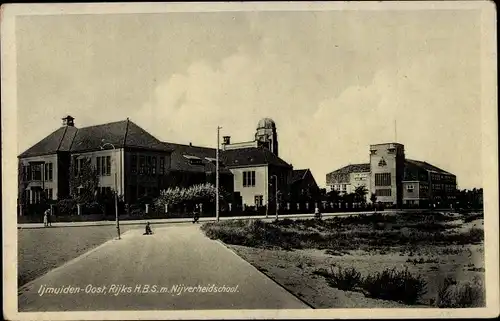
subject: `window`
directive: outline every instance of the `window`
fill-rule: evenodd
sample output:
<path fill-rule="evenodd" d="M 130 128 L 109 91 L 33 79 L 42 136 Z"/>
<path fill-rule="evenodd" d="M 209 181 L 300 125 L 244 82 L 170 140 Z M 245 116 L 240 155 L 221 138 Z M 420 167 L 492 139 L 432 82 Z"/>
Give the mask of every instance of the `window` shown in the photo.
<path fill-rule="evenodd" d="M 243 174 L 243 187 L 254 187 L 255 185 L 255 171 L 244 171 Z"/>
<path fill-rule="evenodd" d="M 142 175 L 145 173 L 145 156 L 140 156 L 139 159 L 139 174 Z"/>
<path fill-rule="evenodd" d="M 406 188 L 408 192 L 413 192 L 414 188 L 414 185 L 412 184 L 408 184 L 410 185 L 406 185 Z"/>
<path fill-rule="evenodd" d="M 159 160 L 159 174 L 161 175 L 165 174 L 165 159 L 164 157 L 160 157 Z"/>
<path fill-rule="evenodd" d="M 151 171 L 152 169 L 152 175 L 156 175 L 156 158 L 154 155 L 152 158 L 152 166 Z"/>
<path fill-rule="evenodd" d="M 391 189 L 377 189 L 376 192 L 376 196 L 391 196 Z"/>
<path fill-rule="evenodd" d="M 35 164 L 31 165 L 31 179 L 34 180 L 41 180 L 42 178 L 42 169 L 40 164 Z"/>
<path fill-rule="evenodd" d="M 346 184 L 342 184 L 342 191 L 346 191 L 347 187 L 347 185 Z"/>
<path fill-rule="evenodd" d="M 375 186 L 391 186 L 391 174 L 389 173 L 379 173 L 375 174 Z"/>
<path fill-rule="evenodd" d="M 136 155 L 132 155 L 131 160 L 131 172 L 134 174 L 138 173 L 137 172 L 137 157 Z"/>
<path fill-rule="evenodd" d="M 45 189 L 45 195 L 48 200 L 52 200 L 53 198 L 53 189 L 51 188 L 47 189 Z"/>
<path fill-rule="evenodd" d="M 44 170 L 44 177 L 46 181 L 52 181 L 53 179 L 53 164 L 51 163 L 45 163 Z"/>
<path fill-rule="evenodd" d="M 106 156 L 106 171 L 105 175 L 109 176 L 110 174 L 111 176 L 111 156 Z"/>
<path fill-rule="evenodd" d="M 144 174 L 149 175 L 151 174 L 151 156 L 147 156 L 146 159 L 146 173 Z"/>
<path fill-rule="evenodd" d="M 101 157 L 97 157 L 96 160 L 96 167 L 97 175 L 102 175 L 101 173 L 102 169 L 101 162 Z"/>
<path fill-rule="evenodd" d="M 257 207 L 263 206 L 263 196 L 261 195 L 255 195 L 255 206 L 259 206 Z"/>

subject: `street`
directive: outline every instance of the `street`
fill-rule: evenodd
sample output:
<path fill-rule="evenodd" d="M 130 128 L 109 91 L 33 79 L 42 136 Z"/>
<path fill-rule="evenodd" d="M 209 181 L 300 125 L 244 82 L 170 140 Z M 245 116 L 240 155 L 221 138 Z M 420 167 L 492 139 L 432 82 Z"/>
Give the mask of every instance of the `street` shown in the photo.
<path fill-rule="evenodd" d="M 20 288 L 18 299 L 20 311 L 81 311 L 104 310 L 156 310 L 223 309 L 275 309 L 308 308 L 308 306 L 278 285 L 220 243 L 209 239 L 200 231 L 199 225 L 185 224 L 153 228 L 154 234 L 149 236 L 142 235 L 143 229 L 134 229 L 124 233 L 121 240 L 111 240 Z"/>

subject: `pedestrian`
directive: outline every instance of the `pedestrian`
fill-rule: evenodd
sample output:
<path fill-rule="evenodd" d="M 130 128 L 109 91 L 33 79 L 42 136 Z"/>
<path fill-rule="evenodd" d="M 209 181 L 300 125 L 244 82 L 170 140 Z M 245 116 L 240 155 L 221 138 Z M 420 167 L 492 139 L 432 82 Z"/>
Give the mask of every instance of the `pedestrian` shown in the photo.
<path fill-rule="evenodd" d="M 199 206 L 200 205 L 196 204 L 194 209 L 193 216 L 193 224 L 198 222 L 199 218 Z"/>
<path fill-rule="evenodd" d="M 322 216 L 318 206 L 316 206 L 315 209 L 315 217 L 320 220 L 321 220 Z"/>
<path fill-rule="evenodd" d="M 47 209 L 44 213 L 43 219 L 44 225 L 44 227 L 48 227 L 48 222 L 49 218 L 48 218 L 50 210 L 51 209 Z"/>
<path fill-rule="evenodd" d="M 142 235 L 151 235 L 153 234 L 152 230 L 150 226 L 150 222 L 147 222 L 145 229 L 145 233 Z"/>
<path fill-rule="evenodd" d="M 50 207 L 49 209 L 47 209 L 48 214 L 47 215 L 47 222 L 49 227 L 53 226 L 52 225 L 52 211 Z"/>

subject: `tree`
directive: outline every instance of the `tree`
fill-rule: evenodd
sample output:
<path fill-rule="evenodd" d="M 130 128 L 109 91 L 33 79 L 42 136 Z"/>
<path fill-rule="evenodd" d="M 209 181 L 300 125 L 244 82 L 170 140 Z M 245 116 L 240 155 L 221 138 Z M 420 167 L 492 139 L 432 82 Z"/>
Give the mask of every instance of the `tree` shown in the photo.
<path fill-rule="evenodd" d="M 71 194 L 74 195 L 79 203 L 89 203 L 94 201 L 97 194 L 97 190 L 99 185 L 99 176 L 95 168 L 93 167 L 89 158 L 85 158 L 81 163 L 81 167 L 77 170 L 76 166 L 77 166 L 76 162 L 73 162 L 71 172 L 70 184 L 71 190 Z"/>
<path fill-rule="evenodd" d="M 376 194 L 372 193 L 371 192 L 370 201 L 374 204 L 375 204 L 377 200 L 377 198 Z"/>
<path fill-rule="evenodd" d="M 355 202 L 361 203 L 365 203 L 366 201 L 366 196 L 368 192 L 366 186 L 362 185 L 355 188 L 354 197 Z"/>
<path fill-rule="evenodd" d="M 326 196 L 328 201 L 337 203 L 340 199 L 340 195 L 338 191 L 333 189 L 327 193 Z"/>

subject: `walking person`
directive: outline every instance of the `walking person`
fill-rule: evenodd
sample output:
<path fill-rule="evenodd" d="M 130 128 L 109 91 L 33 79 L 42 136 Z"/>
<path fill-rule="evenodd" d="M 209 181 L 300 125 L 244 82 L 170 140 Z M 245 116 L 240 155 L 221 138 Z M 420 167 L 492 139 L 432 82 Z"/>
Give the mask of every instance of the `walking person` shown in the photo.
<path fill-rule="evenodd" d="M 52 227 L 52 211 L 50 207 L 46 212 L 48 213 L 47 216 L 47 222 L 49 227 Z"/>
<path fill-rule="evenodd" d="M 198 222 L 200 214 L 199 212 L 200 210 L 199 211 L 199 206 L 200 205 L 196 204 L 194 209 L 193 216 L 193 224 Z"/>
<path fill-rule="evenodd" d="M 44 227 L 48 227 L 49 221 L 48 223 L 49 217 L 48 219 L 49 215 L 50 209 L 47 209 L 44 213 L 43 219 Z"/>
<path fill-rule="evenodd" d="M 322 216 L 322 215 L 318 206 L 316 206 L 315 209 L 315 215 L 316 219 L 321 220 Z"/>

